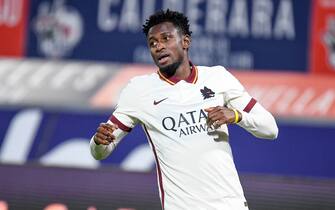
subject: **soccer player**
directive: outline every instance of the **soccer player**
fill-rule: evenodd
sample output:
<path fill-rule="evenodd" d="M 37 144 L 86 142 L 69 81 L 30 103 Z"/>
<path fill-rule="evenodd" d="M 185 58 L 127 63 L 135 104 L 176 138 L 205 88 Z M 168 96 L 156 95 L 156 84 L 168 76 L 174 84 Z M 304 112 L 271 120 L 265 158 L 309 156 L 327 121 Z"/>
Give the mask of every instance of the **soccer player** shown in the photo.
<path fill-rule="evenodd" d="M 150 16 L 143 26 L 143 31 L 146 36 L 151 55 L 158 68 L 157 72 L 152 74 L 133 78 L 122 91 L 116 109 L 107 123 L 101 123 L 91 140 L 90 147 L 93 157 L 99 160 L 107 157 L 115 148 L 121 139 L 137 124 L 141 124 L 146 134 L 156 160 L 157 176 L 162 209 L 169 210 L 183 210 L 187 209 L 198 210 L 212 209 L 227 210 L 244 210 L 248 208 L 234 163 L 229 141 L 228 124 L 237 124 L 258 138 L 275 139 L 279 133 L 274 117 L 247 93 L 239 81 L 222 66 L 197 66 L 191 63 L 188 54 L 191 42 L 191 33 L 189 26 L 188 18 L 181 13 L 169 10 L 161 10 Z"/>

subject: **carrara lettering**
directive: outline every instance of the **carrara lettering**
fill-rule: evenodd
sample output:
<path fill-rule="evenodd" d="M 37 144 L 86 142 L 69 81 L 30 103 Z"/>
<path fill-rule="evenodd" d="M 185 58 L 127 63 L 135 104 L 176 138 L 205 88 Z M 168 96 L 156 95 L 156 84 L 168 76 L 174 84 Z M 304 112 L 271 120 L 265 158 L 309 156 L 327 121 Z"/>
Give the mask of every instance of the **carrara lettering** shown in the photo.
<path fill-rule="evenodd" d="M 194 34 L 223 35 L 230 37 L 234 37 L 262 39 L 272 39 L 270 38 L 293 40 L 296 34 L 295 30 L 293 0 L 279 0 L 278 4 L 275 4 L 274 0 L 255 0 L 251 1 L 245 0 L 187 0 L 183 1 L 175 0 L 163 0 L 159 1 L 149 0 L 126 0 L 122 1 L 118 0 L 99 0 L 97 23 L 99 28 L 103 31 L 108 32 L 114 31 L 129 32 L 139 32 L 144 21 L 148 18 L 151 13 L 160 8 L 176 10 L 184 12 L 189 18 L 191 29 Z"/>

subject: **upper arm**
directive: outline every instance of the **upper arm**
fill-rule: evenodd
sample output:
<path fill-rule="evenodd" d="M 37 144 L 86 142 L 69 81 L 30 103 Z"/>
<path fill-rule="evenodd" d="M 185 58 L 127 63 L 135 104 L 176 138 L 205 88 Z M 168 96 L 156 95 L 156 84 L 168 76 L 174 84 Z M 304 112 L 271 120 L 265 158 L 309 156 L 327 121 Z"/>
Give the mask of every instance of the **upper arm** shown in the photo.
<path fill-rule="evenodd" d="M 117 124 L 120 129 L 129 133 L 131 129 L 136 126 L 136 125 L 139 121 L 138 116 L 139 118 L 139 110 L 137 106 L 136 99 L 138 98 L 138 94 L 136 89 L 133 84 L 129 83 L 128 84 L 123 90 L 122 90 L 115 110 L 109 119 L 112 123 Z"/>
<path fill-rule="evenodd" d="M 250 112 L 255 104 L 258 102 L 251 96 L 249 94 L 245 89 L 244 87 L 236 77 L 235 77 L 223 67 L 220 68 L 222 68 L 220 72 L 221 73 L 221 77 L 223 81 L 220 82 L 224 84 L 224 86 L 223 93 L 225 105 L 226 105 L 230 108 L 234 108 L 240 110 L 238 111 L 243 111 Z"/>
<path fill-rule="evenodd" d="M 240 82 L 232 75 L 224 69 L 222 73 L 224 78 L 225 88 L 223 92 L 224 98 L 226 105 L 230 108 L 234 108 L 240 111 L 242 115 L 242 120 L 238 124 L 246 129 L 258 138 L 275 139 L 278 134 L 278 128 L 275 120 L 271 113 L 268 111 L 251 96 L 248 93 Z"/>

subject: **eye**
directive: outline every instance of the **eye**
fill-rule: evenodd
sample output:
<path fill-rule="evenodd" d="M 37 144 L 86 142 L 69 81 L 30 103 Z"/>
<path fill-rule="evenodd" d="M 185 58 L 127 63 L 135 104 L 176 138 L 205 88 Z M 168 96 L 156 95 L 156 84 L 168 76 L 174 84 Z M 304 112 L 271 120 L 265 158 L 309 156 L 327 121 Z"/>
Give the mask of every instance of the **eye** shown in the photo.
<path fill-rule="evenodd" d="M 170 40 L 170 36 L 167 35 L 163 37 L 164 42 L 165 41 L 169 41 Z"/>
<path fill-rule="evenodd" d="M 157 41 L 151 41 L 150 40 L 149 45 L 151 48 L 157 46 Z"/>

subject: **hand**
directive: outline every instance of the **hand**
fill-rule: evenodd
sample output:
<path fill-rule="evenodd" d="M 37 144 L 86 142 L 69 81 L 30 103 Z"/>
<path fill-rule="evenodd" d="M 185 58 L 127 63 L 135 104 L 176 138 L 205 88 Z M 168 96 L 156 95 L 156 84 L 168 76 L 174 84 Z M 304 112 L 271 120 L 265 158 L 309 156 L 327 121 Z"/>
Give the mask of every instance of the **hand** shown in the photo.
<path fill-rule="evenodd" d="M 105 123 L 101 123 L 97 129 L 97 131 L 94 136 L 93 138 L 96 144 L 99 145 L 99 144 L 108 145 L 114 141 L 115 139 L 115 135 L 114 137 L 113 133 L 118 127 L 117 125 L 113 124 Z"/>
<path fill-rule="evenodd" d="M 207 123 L 210 128 L 213 125 L 215 129 L 219 127 L 223 124 L 233 124 L 235 121 L 235 113 L 233 110 L 223 106 L 215 106 L 217 107 L 212 107 L 205 109 L 204 109 L 208 114 Z M 238 111 L 238 121 L 240 121 L 241 117 L 241 115 Z"/>

